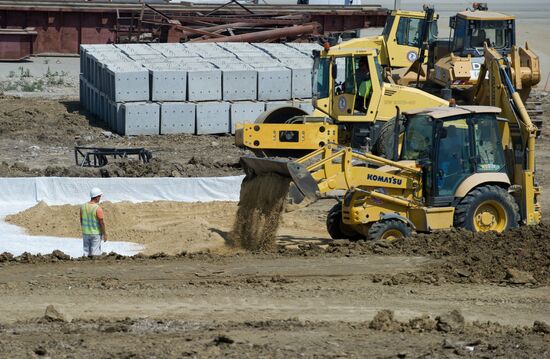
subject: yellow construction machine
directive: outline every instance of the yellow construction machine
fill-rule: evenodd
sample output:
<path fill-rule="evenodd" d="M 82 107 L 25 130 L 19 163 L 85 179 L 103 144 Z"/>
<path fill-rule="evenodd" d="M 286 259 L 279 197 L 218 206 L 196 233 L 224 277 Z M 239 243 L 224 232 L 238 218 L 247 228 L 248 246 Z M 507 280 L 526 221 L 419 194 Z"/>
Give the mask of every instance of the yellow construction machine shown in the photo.
<path fill-rule="evenodd" d="M 392 10 L 389 14 L 385 25 L 381 35 L 378 36 L 358 38 L 346 41 L 339 44 L 339 49 L 377 49 L 379 52 L 379 59 L 380 65 L 384 68 L 396 69 L 409 67 L 419 58 L 420 50 L 423 40 L 432 43 L 437 37 L 438 33 L 437 20 L 439 16 L 434 13 L 433 7 L 424 6 L 424 11 Z"/>
<path fill-rule="evenodd" d="M 376 128 L 380 128 L 384 122 L 395 116 L 395 107 L 399 106 L 402 110 L 449 105 L 447 101 L 418 89 L 384 82 L 378 56 L 377 50 L 362 48 L 343 48 L 339 45 L 314 53 L 313 86 L 313 99 L 314 113 L 309 115 L 303 110 L 293 107 L 281 107 L 265 113 L 258 118 L 254 124 L 246 124 L 236 129 L 236 145 L 244 146 L 268 156 L 283 155 L 308 152 L 320 148 L 331 142 L 363 149 L 369 149 L 369 139 L 373 137 Z M 362 95 L 360 86 L 367 79 L 370 83 L 370 90 Z"/>
<path fill-rule="evenodd" d="M 468 90 L 472 89 L 478 81 L 481 66 L 484 60 L 484 47 L 490 47 L 508 59 L 510 64 L 512 84 L 521 95 L 523 102 L 527 100 L 532 87 L 540 82 L 540 63 L 537 55 L 530 50 L 527 43 L 524 48 L 516 46 L 515 16 L 489 11 L 484 7 L 478 7 L 471 10 L 463 11 L 450 18 L 451 35 L 448 40 L 442 40 L 430 41 L 429 46 L 427 84 L 438 86 L 442 91 L 443 98 L 462 97 L 467 102 L 471 103 L 472 97 Z"/>
<path fill-rule="evenodd" d="M 381 36 L 350 40 L 314 53 L 313 86 L 313 99 L 314 113 L 310 116 L 303 110 L 293 107 L 282 107 L 262 114 L 254 123 L 238 127 L 236 133 L 236 145 L 251 148 L 255 153 L 265 156 L 289 156 L 298 157 L 331 142 L 372 151 L 385 156 L 383 134 L 391 124 L 383 124 L 394 116 L 394 109 L 397 105 L 404 111 L 417 108 L 448 105 L 447 100 L 453 97 L 463 104 L 486 104 L 473 98 L 473 93 L 483 61 L 484 49 L 487 45 L 505 57 L 509 63 L 511 83 L 527 106 L 534 123 L 540 127 L 542 122 L 540 106 L 527 100 L 532 87 L 540 81 L 539 59 L 528 47 L 522 48 L 515 47 L 515 18 L 511 16 L 489 11 L 483 5 L 477 5 L 474 9 L 461 12 L 451 18 L 450 23 L 452 33 L 448 40 L 437 40 L 437 16 L 431 7 L 425 7 L 423 12 L 396 10 L 391 12 Z M 362 61 L 366 61 L 372 88 L 370 95 L 360 97 L 360 65 Z"/>
<path fill-rule="evenodd" d="M 389 15 L 381 36 L 354 39 L 341 44 L 339 48 L 366 48 L 377 49 L 380 54 L 380 63 L 383 68 L 391 71 L 391 78 L 396 84 L 411 85 L 417 82 L 428 85 L 423 89 L 448 99 L 453 96 L 462 98 L 468 103 L 472 103 L 471 90 L 477 82 L 484 54 L 485 44 L 496 50 L 510 61 L 512 72 L 512 83 L 525 103 L 532 87 L 540 82 L 540 64 L 538 58 L 526 43 L 525 48 L 516 47 L 515 16 L 489 11 L 486 3 L 474 3 L 471 9 L 459 12 L 450 18 L 449 25 L 451 31 L 447 39 L 438 38 L 437 15 L 432 7 L 424 6 L 423 11 L 415 11 L 393 10 Z"/>
<path fill-rule="evenodd" d="M 394 148 L 392 158 L 384 158 L 334 144 L 329 144 L 295 161 L 244 156 L 240 161 L 248 177 L 273 172 L 292 179 L 294 185 L 289 193 L 294 202 L 300 202 L 304 197 L 315 198 L 334 190 L 344 190 L 343 199 L 329 211 L 327 218 L 327 231 L 334 238 L 389 240 L 410 235 L 413 231 L 428 232 L 458 227 L 478 232 L 494 231 L 501 232 L 519 225 L 534 225 L 541 221 L 541 210 L 538 200 L 540 189 L 535 181 L 535 139 L 537 128 L 533 125 L 520 97 L 511 84 L 509 64 L 501 53 L 485 48 L 485 61 L 480 71 L 481 76 L 488 74 L 489 78 L 476 86 L 476 96 L 489 98 L 489 104 L 498 106 L 469 106 L 441 107 L 408 111 L 401 114 L 397 111 L 392 133 Z"/>

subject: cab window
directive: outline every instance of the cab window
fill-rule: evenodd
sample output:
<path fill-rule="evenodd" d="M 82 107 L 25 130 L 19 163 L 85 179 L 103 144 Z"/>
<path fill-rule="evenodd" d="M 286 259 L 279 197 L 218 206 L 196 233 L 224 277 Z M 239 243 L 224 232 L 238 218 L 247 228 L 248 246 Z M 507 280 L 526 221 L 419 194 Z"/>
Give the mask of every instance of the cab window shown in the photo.
<path fill-rule="evenodd" d="M 357 87 L 355 81 L 355 66 L 353 57 L 346 57 L 345 60 L 345 81 L 344 92 L 349 94 L 353 94 L 356 93 L 356 89 Z"/>
<path fill-rule="evenodd" d="M 430 158 L 432 146 L 432 121 L 430 117 L 425 115 L 414 115 L 408 117 L 405 126 L 406 127 L 405 132 L 401 154 L 401 160 L 418 160 Z"/>
<path fill-rule="evenodd" d="M 419 47 L 421 46 L 421 29 L 424 19 L 404 18 L 400 18 L 398 26 L 396 36 L 397 43 L 400 45 Z"/>
<path fill-rule="evenodd" d="M 313 96 L 316 98 L 327 98 L 329 95 L 329 75 L 330 59 L 326 58 L 322 58 L 316 57 L 315 60 L 313 75 L 314 80 L 313 87 Z"/>
<path fill-rule="evenodd" d="M 505 161 L 499 128 L 496 119 L 491 115 L 482 115 L 475 118 L 473 126 L 474 128 L 475 148 L 476 168 L 476 172 L 500 172 L 505 170 Z"/>
<path fill-rule="evenodd" d="M 454 196 L 456 189 L 464 179 L 472 173 L 471 162 L 470 164 L 469 127 L 467 119 L 463 118 L 450 121 L 444 121 L 441 129 L 439 133 L 439 142 L 436 165 L 437 195 L 446 197 Z"/>
<path fill-rule="evenodd" d="M 471 29 L 469 33 L 470 37 L 470 46 L 476 48 L 483 48 L 485 43 L 488 42 L 490 46 L 498 49 L 500 48 L 507 47 L 507 35 L 505 29 L 488 29 L 479 28 L 475 29 Z"/>
<path fill-rule="evenodd" d="M 389 16 L 386 21 L 382 34 L 386 40 L 387 41 L 391 31 L 395 18 L 395 16 Z"/>
<path fill-rule="evenodd" d="M 460 51 L 464 49 L 464 40 L 466 33 L 466 24 L 464 19 L 460 18 L 456 18 L 456 24 L 454 30 L 454 38 L 453 51 Z"/>

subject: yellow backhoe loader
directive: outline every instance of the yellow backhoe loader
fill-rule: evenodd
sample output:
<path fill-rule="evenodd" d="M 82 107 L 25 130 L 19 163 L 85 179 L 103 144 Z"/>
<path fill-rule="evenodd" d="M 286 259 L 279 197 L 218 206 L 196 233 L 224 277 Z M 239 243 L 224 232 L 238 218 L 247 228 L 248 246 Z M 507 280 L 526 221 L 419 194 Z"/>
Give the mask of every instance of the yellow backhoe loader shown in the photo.
<path fill-rule="evenodd" d="M 441 107 L 408 111 L 401 115 L 398 110 L 393 132 L 395 150 L 391 159 L 357 151 L 352 148 L 329 144 L 295 161 L 250 157 L 240 159 L 247 176 L 275 173 L 291 178 L 294 185 L 289 194 L 296 203 L 305 197 L 314 198 L 334 190 L 345 190 L 344 199 L 329 211 L 327 218 L 327 230 L 333 238 L 365 238 L 373 240 L 389 240 L 410 235 L 413 231 L 428 232 L 458 227 L 478 232 L 494 231 L 501 232 L 519 225 L 534 225 L 541 221 L 541 210 L 538 200 L 540 189 L 535 181 L 535 139 L 537 128 L 533 125 L 520 97 L 511 84 L 509 64 L 504 56 L 486 47 L 480 75 L 490 77 L 476 85 L 476 96 L 489 99 L 489 104 L 498 106 L 467 106 Z"/>

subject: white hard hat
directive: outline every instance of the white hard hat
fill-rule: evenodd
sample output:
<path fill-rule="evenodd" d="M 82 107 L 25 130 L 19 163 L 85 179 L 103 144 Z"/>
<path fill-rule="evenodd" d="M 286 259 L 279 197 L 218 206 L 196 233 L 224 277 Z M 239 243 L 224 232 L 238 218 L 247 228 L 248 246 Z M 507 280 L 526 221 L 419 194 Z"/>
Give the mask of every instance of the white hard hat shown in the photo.
<path fill-rule="evenodd" d="M 100 188 L 95 187 L 91 189 L 90 194 L 90 198 L 94 198 L 103 195 L 103 193 Z"/>

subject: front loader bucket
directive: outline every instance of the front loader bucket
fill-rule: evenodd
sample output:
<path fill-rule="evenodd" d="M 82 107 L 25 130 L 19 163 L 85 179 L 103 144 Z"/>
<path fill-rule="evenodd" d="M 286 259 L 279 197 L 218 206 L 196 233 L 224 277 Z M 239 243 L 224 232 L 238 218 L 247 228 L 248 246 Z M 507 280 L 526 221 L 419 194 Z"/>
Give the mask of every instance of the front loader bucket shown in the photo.
<path fill-rule="evenodd" d="M 317 183 L 311 175 L 305 166 L 299 163 L 287 160 L 267 158 L 260 158 L 249 156 L 243 156 L 240 160 L 242 166 L 246 174 L 246 178 L 273 173 L 286 177 L 291 179 L 293 184 L 289 191 L 289 196 L 293 203 L 299 204 L 306 197 L 313 200 L 317 199 L 317 194 L 318 188 Z"/>

